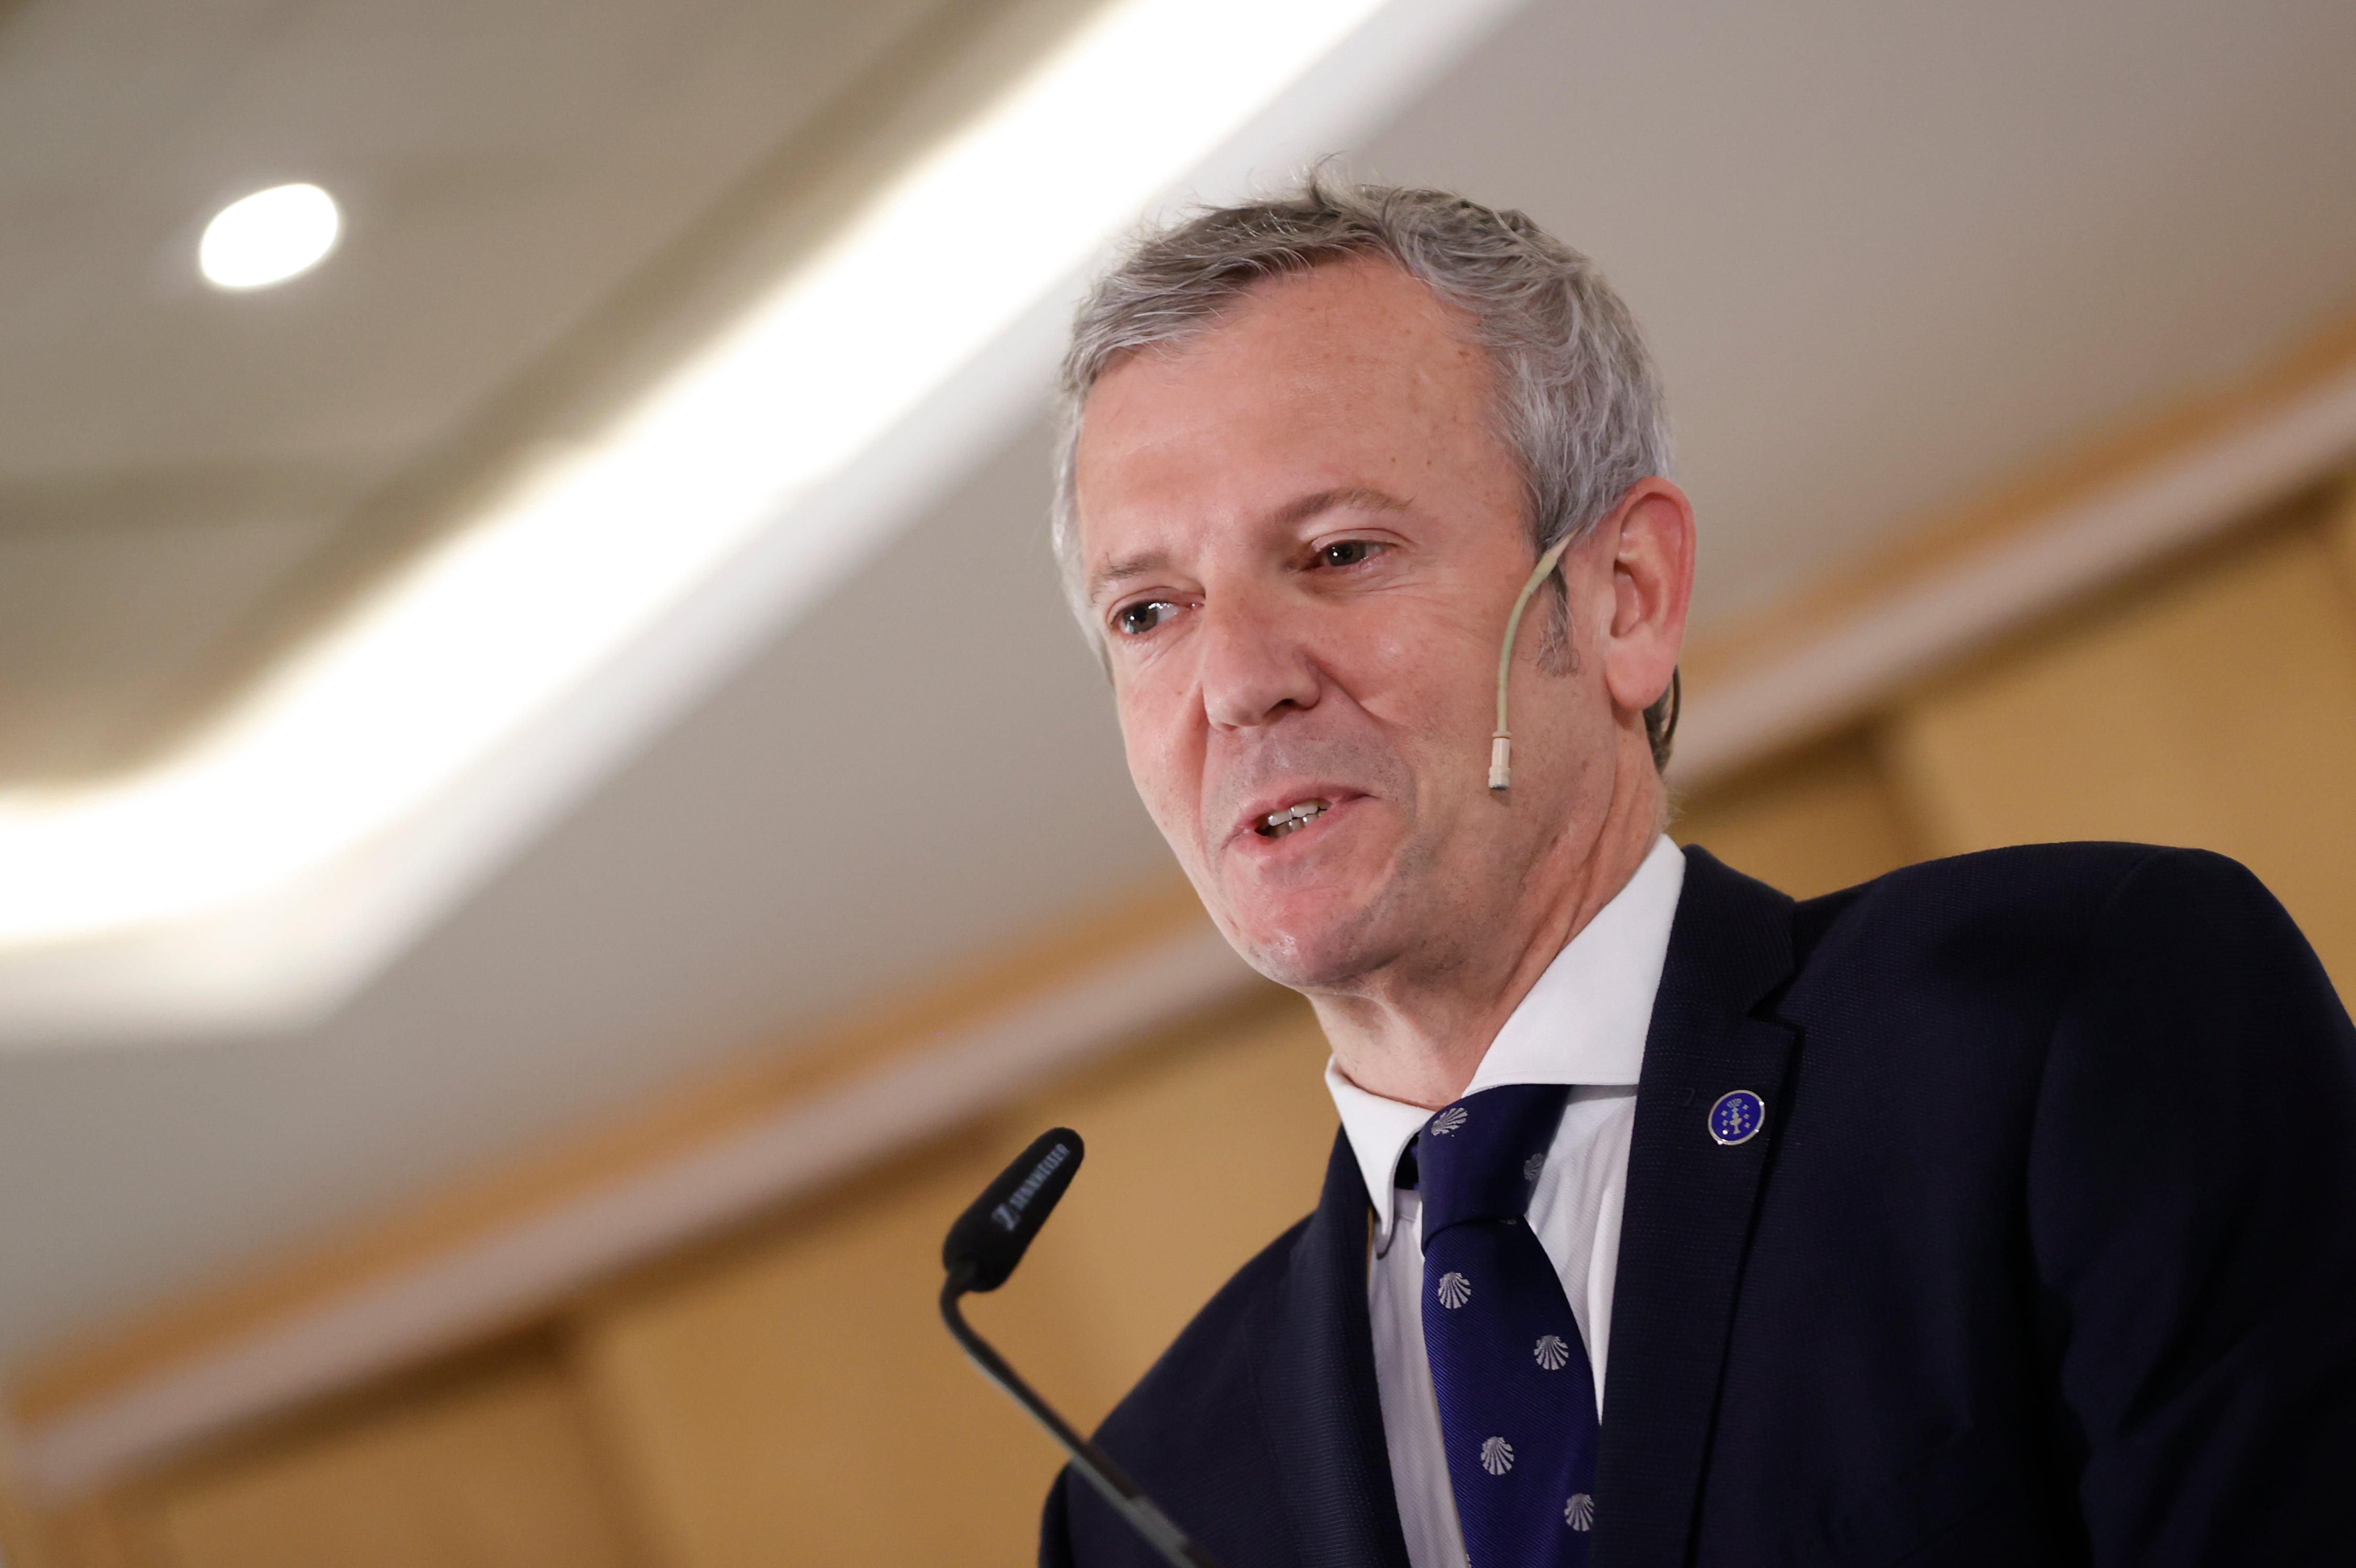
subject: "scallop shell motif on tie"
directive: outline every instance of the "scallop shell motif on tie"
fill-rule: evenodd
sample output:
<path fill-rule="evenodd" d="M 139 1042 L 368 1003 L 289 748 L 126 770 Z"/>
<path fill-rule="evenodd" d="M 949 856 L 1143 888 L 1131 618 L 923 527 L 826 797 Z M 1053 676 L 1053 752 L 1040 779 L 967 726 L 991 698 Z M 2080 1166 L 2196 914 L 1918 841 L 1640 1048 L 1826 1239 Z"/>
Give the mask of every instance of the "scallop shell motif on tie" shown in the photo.
<path fill-rule="evenodd" d="M 1450 1271 L 1442 1275 L 1436 1286 L 1437 1298 L 1444 1307 L 1453 1310 L 1463 1306 L 1471 1298 L 1472 1293 L 1469 1280 L 1461 1272 Z"/>
<path fill-rule="evenodd" d="M 1483 1468 L 1492 1476 L 1502 1476 L 1510 1470 L 1514 1462 L 1514 1452 L 1511 1444 L 1501 1436 L 1491 1436 L 1483 1443 L 1480 1452 L 1480 1461 Z"/>
<path fill-rule="evenodd" d="M 1591 1530 L 1594 1513 L 1593 1498 L 1589 1493 L 1572 1493 L 1566 1502 L 1565 1522 L 1572 1530 L 1583 1532 Z"/>
<path fill-rule="evenodd" d="M 1438 1113 L 1431 1121 L 1430 1130 L 1434 1135 L 1446 1136 L 1460 1129 L 1469 1119 L 1469 1112 L 1463 1105 L 1451 1105 Z"/>
<path fill-rule="evenodd" d="M 1558 1371 L 1569 1363 L 1569 1356 L 1566 1341 L 1559 1336 L 1549 1334 L 1538 1337 L 1534 1348 L 1534 1358 L 1540 1368 L 1547 1372 Z"/>

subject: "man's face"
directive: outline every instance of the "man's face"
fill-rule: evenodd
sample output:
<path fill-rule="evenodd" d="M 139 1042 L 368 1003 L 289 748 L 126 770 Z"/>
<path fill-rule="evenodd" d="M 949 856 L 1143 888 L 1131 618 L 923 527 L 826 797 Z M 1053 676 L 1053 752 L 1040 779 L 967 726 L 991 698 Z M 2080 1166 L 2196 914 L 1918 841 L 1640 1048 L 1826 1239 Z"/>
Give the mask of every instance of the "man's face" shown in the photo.
<path fill-rule="evenodd" d="M 1614 742 L 1612 705 L 1577 631 L 1585 612 L 1612 616 L 1610 570 L 1581 545 L 1567 559 L 1573 628 L 1571 672 L 1515 680 L 1515 784 L 1510 800 L 1484 789 L 1499 643 L 1513 598 L 1534 564 L 1522 474 L 1493 428 L 1493 370 L 1462 318 L 1417 281 L 1382 262 L 1354 260 L 1260 285 L 1213 329 L 1172 351 L 1133 355 L 1100 380 L 1087 403 L 1076 468 L 1084 568 L 1099 635 L 1106 640 L 1130 767 L 1145 802 L 1225 933 L 1264 974 L 1305 991 L 1341 990 L 1389 965 L 1446 969 L 1506 922 L 1536 865 L 1568 835 L 1594 834 Z M 1554 612 L 1541 596 L 1524 636 L 1525 664 Z"/>

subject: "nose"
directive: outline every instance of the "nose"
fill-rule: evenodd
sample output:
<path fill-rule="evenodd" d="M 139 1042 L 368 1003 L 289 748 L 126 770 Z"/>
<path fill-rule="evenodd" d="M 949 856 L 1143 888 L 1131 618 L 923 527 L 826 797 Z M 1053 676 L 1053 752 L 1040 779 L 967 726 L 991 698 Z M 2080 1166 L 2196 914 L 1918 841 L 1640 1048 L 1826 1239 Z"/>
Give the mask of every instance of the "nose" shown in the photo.
<path fill-rule="evenodd" d="M 1249 729 L 1270 725 L 1286 714 L 1315 706 L 1322 684 L 1301 628 L 1278 607 L 1257 596 L 1229 596 L 1208 601 L 1202 609 L 1200 681 L 1206 718 L 1215 728 Z"/>

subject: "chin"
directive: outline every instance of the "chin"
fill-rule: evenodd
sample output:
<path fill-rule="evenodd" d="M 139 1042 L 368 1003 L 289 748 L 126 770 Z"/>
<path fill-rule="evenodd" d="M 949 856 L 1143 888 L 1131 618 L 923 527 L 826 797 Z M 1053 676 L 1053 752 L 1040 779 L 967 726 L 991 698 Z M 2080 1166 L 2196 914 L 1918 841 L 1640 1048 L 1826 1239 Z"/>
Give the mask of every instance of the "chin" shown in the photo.
<path fill-rule="evenodd" d="M 1387 963 L 1391 956 L 1375 940 L 1370 909 L 1356 908 L 1254 912 L 1252 917 L 1230 921 L 1227 933 L 1232 944 L 1255 970 L 1273 982 L 1297 991 L 1312 992 L 1344 988 L 1358 977 Z"/>

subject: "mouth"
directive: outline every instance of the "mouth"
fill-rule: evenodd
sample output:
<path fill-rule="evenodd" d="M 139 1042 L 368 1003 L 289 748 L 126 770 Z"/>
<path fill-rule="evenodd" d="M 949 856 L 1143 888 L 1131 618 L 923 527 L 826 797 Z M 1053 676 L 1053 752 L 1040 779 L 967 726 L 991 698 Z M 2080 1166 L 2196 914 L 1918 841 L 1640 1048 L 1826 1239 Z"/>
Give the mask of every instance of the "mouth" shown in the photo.
<path fill-rule="evenodd" d="M 1319 798 L 1296 803 L 1283 810 L 1269 813 L 1253 827 L 1261 838 L 1271 840 L 1279 839 L 1299 831 L 1331 809 L 1332 802 Z"/>

